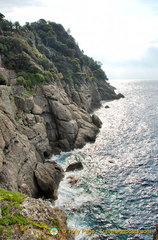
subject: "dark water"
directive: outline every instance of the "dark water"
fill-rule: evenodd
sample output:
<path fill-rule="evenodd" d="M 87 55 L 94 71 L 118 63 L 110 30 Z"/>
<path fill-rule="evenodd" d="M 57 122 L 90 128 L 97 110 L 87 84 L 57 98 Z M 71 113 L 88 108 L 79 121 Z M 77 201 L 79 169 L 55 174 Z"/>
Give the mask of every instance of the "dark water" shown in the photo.
<path fill-rule="evenodd" d="M 59 199 L 56 205 L 64 209 L 68 215 L 68 225 L 70 230 L 81 231 L 76 236 L 76 240 L 80 240 L 89 239 L 95 235 L 98 239 L 119 240 L 127 239 L 130 240 L 136 239 L 151 240 L 155 226 L 158 221 L 158 81 L 113 81 L 112 84 L 117 87 L 117 91 L 125 95 L 124 99 L 117 100 L 109 102 L 103 102 L 103 105 L 96 113 L 103 122 L 102 128 L 96 139 L 95 143 L 86 145 L 83 149 L 75 150 L 53 158 L 65 168 L 71 163 L 75 161 L 81 161 L 84 166 L 84 170 L 66 174 L 65 180 L 61 183 L 59 191 Z M 119 233 L 106 232 L 106 230 L 115 230 L 151 230 L 151 233 Z M 77 184 L 71 187 L 66 178 L 68 175 L 74 175 L 79 177 Z M 111 108 L 104 108 L 108 104 Z"/>

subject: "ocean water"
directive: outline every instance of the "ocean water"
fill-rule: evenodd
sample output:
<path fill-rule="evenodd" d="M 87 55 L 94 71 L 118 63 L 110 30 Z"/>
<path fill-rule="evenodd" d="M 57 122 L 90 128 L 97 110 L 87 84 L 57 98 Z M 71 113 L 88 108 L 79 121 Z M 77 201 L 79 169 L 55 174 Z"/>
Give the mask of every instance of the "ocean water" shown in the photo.
<path fill-rule="evenodd" d="M 64 210 L 68 216 L 68 223 L 69 231 L 75 233 L 75 240 L 88 240 L 95 236 L 99 239 L 116 240 L 131 240 L 135 239 L 150 240 L 154 232 L 156 223 L 158 223 L 158 81 L 122 80 L 110 82 L 118 89 L 116 91 L 125 95 L 125 98 L 107 102 L 102 102 L 102 107 L 95 112 L 104 123 L 94 143 L 88 143 L 81 149 L 76 149 L 71 152 L 52 157 L 52 159 L 62 165 L 64 169 L 71 163 L 77 161 L 81 161 L 84 167 L 82 171 L 68 172 L 60 185 L 59 192 L 59 198 L 55 204 Z M 78 178 L 77 183 L 72 186 L 68 181 L 67 176 L 73 175 Z M 111 108 L 104 108 L 107 104 Z"/>

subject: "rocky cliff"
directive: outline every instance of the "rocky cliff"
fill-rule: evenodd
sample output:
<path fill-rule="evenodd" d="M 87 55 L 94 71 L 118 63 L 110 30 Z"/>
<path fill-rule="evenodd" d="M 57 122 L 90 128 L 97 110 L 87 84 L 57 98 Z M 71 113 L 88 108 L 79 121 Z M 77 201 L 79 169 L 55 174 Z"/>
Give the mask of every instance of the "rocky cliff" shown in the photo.
<path fill-rule="evenodd" d="M 97 116 L 93 114 L 93 110 L 100 106 L 100 100 L 106 100 L 119 99 L 123 95 L 116 95 L 112 86 L 108 83 L 107 78 L 100 65 L 91 58 L 85 56 L 73 39 L 63 28 L 62 25 L 43 20 L 17 28 L 9 21 L 1 19 L 0 44 L 0 187 L 8 190 L 21 192 L 26 194 L 30 197 L 39 198 L 43 197 L 55 201 L 58 196 L 58 187 L 60 182 L 64 176 L 64 172 L 60 165 L 48 160 L 52 154 L 60 154 L 61 151 L 67 151 L 84 146 L 89 141 L 95 141 L 96 136 L 101 126 L 101 122 Z"/>
<path fill-rule="evenodd" d="M 78 91 L 73 88 L 71 89 L 67 87 L 68 95 L 63 87 L 53 84 L 47 84 L 49 85 L 35 86 L 30 93 L 22 86 L 9 86 L 1 85 L 0 88 L 0 132 L 0 160 L 1 167 L 0 182 L 0 186 L 12 190 L 19 191 L 22 187 L 25 184 L 29 190 L 30 196 L 38 197 L 43 195 L 54 200 L 57 198 L 57 188 L 63 176 L 63 171 L 56 163 L 48 163 L 52 166 L 47 168 L 48 162 L 44 162 L 53 154 L 58 154 L 62 151 L 69 151 L 74 148 L 82 147 L 88 141 L 94 141 L 101 125 L 101 123 L 97 117 L 93 115 L 91 116 L 88 112 L 92 107 L 92 95 L 86 91 Z M 99 105 L 100 95 L 95 103 Z M 92 91 L 98 91 L 96 88 Z M 46 174 L 47 171 L 51 173 Z"/>
<path fill-rule="evenodd" d="M 0 73 L 2 78 L 6 80 L 7 85 L 0 85 L 0 139 L 0 186 L 9 190 L 21 191 L 24 185 L 30 196 L 36 197 L 43 196 L 54 200 L 57 199 L 57 191 L 59 183 L 62 179 L 64 174 L 62 168 L 55 163 L 48 163 L 44 161 L 54 154 L 58 154 L 62 151 L 67 151 L 84 146 L 87 141 L 94 141 L 101 125 L 100 121 L 95 115 L 91 115 L 92 110 L 100 106 L 100 100 L 117 99 L 121 96 L 115 94 L 114 89 L 105 81 L 92 81 L 85 69 L 85 73 L 80 80 L 78 84 L 69 85 L 60 79 L 56 82 L 39 85 L 39 84 L 34 85 L 30 88 L 17 84 L 16 86 L 17 76 L 16 72 L 5 67 L 1 56 L 0 58 Z"/>

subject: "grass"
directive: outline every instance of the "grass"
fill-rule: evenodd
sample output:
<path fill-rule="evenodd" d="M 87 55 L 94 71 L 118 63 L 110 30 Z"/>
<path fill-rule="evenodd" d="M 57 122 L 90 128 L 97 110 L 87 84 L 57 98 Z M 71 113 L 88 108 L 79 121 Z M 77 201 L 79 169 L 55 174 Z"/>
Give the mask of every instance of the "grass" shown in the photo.
<path fill-rule="evenodd" d="M 19 205 L 25 201 L 25 195 L 18 192 L 16 192 L 8 191 L 4 189 L 0 189 L 0 194 L 1 212 L 2 216 L 0 219 L 0 236 L 2 236 L 6 238 L 6 239 L 10 239 L 13 236 L 15 229 L 18 229 L 18 234 L 20 234 L 25 231 L 29 228 L 35 228 L 34 230 L 38 229 L 42 229 L 42 234 L 50 235 L 50 231 L 49 230 L 53 227 L 55 227 L 59 229 L 59 225 L 57 221 L 56 220 L 51 218 L 47 220 L 49 221 L 51 226 L 50 226 L 43 222 L 39 221 L 34 221 L 32 220 L 34 219 L 25 217 L 20 214 L 20 210 L 23 208 Z M 39 239 L 41 239 L 40 237 L 39 235 Z"/>
<path fill-rule="evenodd" d="M 15 203 L 21 204 L 24 200 L 24 194 L 22 194 L 18 192 L 14 192 L 8 191 L 4 189 L 0 189 L 0 200 L 8 200 L 12 202 L 17 202 Z"/>

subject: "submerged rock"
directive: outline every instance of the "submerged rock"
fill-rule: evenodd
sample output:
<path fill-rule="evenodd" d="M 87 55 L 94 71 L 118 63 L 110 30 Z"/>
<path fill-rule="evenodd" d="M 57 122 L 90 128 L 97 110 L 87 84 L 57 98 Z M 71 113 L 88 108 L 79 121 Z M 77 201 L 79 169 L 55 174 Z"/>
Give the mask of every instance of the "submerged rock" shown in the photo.
<path fill-rule="evenodd" d="M 79 177 L 72 175 L 71 175 L 67 177 L 68 181 L 69 184 L 70 182 L 71 186 L 75 184 L 76 182 L 77 184 L 78 178 Z"/>

